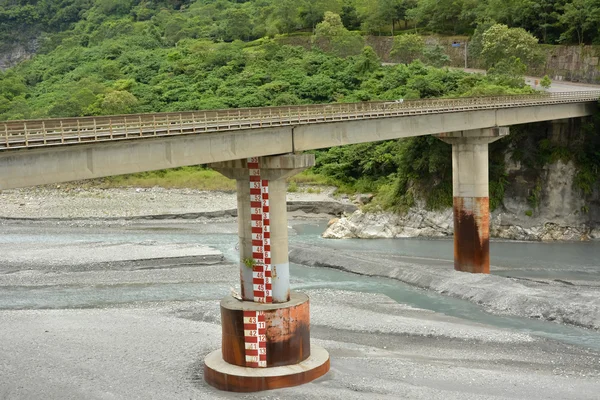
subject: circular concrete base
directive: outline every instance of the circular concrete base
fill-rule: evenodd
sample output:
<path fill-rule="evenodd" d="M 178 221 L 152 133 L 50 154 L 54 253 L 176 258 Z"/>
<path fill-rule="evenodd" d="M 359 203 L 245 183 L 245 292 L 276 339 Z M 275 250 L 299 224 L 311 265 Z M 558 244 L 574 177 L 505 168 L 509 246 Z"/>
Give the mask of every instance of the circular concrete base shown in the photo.
<path fill-rule="evenodd" d="M 289 387 L 295 386 L 307 383 L 324 375 L 329 371 L 330 366 L 329 353 L 324 349 L 315 345 L 311 345 L 311 356 L 299 364 L 268 368 L 251 368 L 241 367 L 227 363 L 223 360 L 221 350 L 214 351 L 205 358 L 204 378 L 207 383 L 221 390 L 236 392 L 252 392 Z"/>
<path fill-rule="evenodd" d="M 290 301 L 283 303 L 272 303 L 268 304 L 245 301 L 240 301 L 230 296 L 225 297 L 221 302 L 222 348 L 223 360 L 230 364 L 242 367 L 253 367 L 246 363 L 245 351 L 245 334 L 244 313 L 248 311 L 261 311 L 265 316 L 266 358 L 267 367 L 294 365 L 306 360 L 310 355 L 310 328 L 309 297 L 305 294 L 292 291 Z"/>

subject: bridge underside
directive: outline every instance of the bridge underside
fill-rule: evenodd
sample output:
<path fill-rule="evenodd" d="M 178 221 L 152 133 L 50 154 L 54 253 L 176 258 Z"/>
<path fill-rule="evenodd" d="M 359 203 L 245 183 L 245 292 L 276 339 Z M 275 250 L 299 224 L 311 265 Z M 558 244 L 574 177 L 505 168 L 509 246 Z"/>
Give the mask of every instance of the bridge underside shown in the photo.
<path fill-rule="evenodd" d="M 496 127 L 593 115 L 597 103 L 589 102 L 468 111 L 453 111 L 444 113 L 411 115 L 399 117 L 379 118 L 256 129 L 242 129 L 234 131 L 120 140 L 90 144 L 77 144 L 53 146 L 38 148 L 0 151 L 0 190 L 110 176 L 255 157 L 281 154 L 358 143 L 395 139 L 399 138 Z"/>

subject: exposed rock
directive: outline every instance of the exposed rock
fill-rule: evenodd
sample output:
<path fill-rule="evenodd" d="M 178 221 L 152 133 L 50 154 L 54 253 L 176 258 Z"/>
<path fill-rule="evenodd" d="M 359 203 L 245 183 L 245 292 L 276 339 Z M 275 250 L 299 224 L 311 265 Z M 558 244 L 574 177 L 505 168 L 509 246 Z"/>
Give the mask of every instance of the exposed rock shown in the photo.
<path fill-rule="evenodd" d="M 342 217 L 332 224 L 328 226 L 328 229 L 321 235 L 325 238 L 338 239 L 357 238 L 354 232 L 357 228 L 357 225 L 349 221 L 346 217 Z"/>
<path fill-rule="evenodd" d="M 289 212 L 300 211 L 311 214 L 323 214 L 339 216 L 345 213 L 351 213 L 357 210 L 356 206 L 352 204 L 339 202 L 337 201 L 331 200 L 329 201 L 288 201 L 287 208 Z"/>
<path fill-rule="evenodd" d="M 3 71 L 14 66 L 23 61 L 30 59 L 36 52 L 39 46 L 38 39 L 32 39 L 23 43 L 17 44 L 12 45 L 10 49 L 3 48 L 0 52 L 0 71 Z"/>
<path fill-rule="evenodd" d="M 547 241 L 574 241 L 600 239 L 600 219 L 595 207 L 585 214 L 582 210 L 587 203 L 573 183 L 577 172 L 573 163 L 559 161 L 549 165 L 544 169 L 541 182 L 535 183 L 539 204 L 533 211 L 529 199 L 531 192 L 531 182 L 521 166 L 507 158 L 506 169 L 512 180 L 504 200 L 504 207 L 492 214 L 490 224 L 490 236 L 498 238 L 516 240 Z M 426 211 L 422 201 L 403 215 L 398 215 L 386 212 L 366 213 L 359 211 L 332 224 L 322 236 L 326 238 L 386 238 L 409 237 L 435 237 L 453 235 L 453 222 L 452 209 L 441 211 Z M 593 202 L 599 195 L 594 194 Z"/>
<path fill-rule="evenodd" d="M 572 162 L 564 162 L 560 160 L 546 166 L 536 186 L 538 201 L 537 207 L 533 207 L 529 198 L 532 194 L 531 183 L 527 182 L 527 174 L 520 165 L 511 165 L 507 158 L 507 171 L 512 181 L 507 190 L 502 209 L 494 212 L 491 223 L 490 234 L 494 237 L 519 240 L 532 240 L 549 241 L 564 240 L 571 241 L 586 240 L 598 238 L 598 234 L 591 233 L 600 226 L 595 209 L 588 213 L 581 212 L 585 207 L 587 201 L 595 201 L 595 195 L 587 199 L 582 196 L 579 189 L 573 186 L 577 172 L 576 168 Z"/>
<path fill-rule="evenodd" d="M 500 238 L 514 240 L 553 241 L 574 241 L 596 239 L 600 238 L 597 230 L 595 236 L 589 228 L 585 225 L 573 227 L 564 226 L 554 223 L 549 223 L 539 226 L 524 227 L 517 225 L 502 225 L 498 215 L 491 223 L 490 230 L 490 236 Z"/>
<path fill-rule="evenodd" d="M 374 196 L 372 195 L 374 194 L 360 194 L 356 196 L 355 201 L 356 203 L 361 205 L 365 205 L 371 202 Z"/>
<path fill-rule="evenodd" d="M 368 239 L 377 238 L 416 237 L 422 236 L 429 237 L 438 237 L 451 235 L 453 228 L 452 209 L 439 212 L 428 211 L 421 208 L 414 208 L 402 216 L 386 212 L 366 213 L 359 210 L 355 212 L 349 217 L 343 217 L 329 227 L 322 235 L 326 238 L 364 238 Z"/>

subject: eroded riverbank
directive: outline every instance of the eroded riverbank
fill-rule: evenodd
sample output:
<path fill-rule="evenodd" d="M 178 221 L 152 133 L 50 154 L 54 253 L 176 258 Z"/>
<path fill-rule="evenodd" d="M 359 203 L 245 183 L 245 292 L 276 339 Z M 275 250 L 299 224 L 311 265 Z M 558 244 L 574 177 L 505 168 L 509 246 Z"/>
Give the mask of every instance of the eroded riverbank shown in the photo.
<path fill-rule="evenodd" d="M 372 251 L 344 249 L 343 253 L 334 251 L 330 248 L 295 243 L 290 250 L 290 260 L 297 263 L 311 266 L 332 268 L 367 276 L 375 276 L 395 279 L 414 286 L 475 303 L 494 313 L 525 317 L 575 325 L 600 331 L 600 281 L 590 281 L 583 283 L 575 283 L 557 280 L 514 279 L 500 276 L 467 274 L 454 271 L 452 262 L 435 258 L 421 259 Z"/>

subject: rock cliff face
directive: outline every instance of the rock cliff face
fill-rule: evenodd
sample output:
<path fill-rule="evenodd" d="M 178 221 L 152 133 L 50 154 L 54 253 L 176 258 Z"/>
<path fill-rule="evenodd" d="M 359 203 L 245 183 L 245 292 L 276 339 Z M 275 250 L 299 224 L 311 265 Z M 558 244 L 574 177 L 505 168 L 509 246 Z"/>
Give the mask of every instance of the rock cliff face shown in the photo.
<path fill-rule="evenodd" d="M 597 186 L 593 193 L 585 195 L 575 183 L 577 169 L 573 162 L 558 160 L 539 169 L 528 167 L 512 160 L 509 149 L 505 158 L 505 169 L 508 183 L 505 190 L 503 205 L 491 214 L 490 233 L 492 237 L 517 240 L 547 241 L 566 240 L 589 240 L 600 239 L 600 193 Z M 427 211 L 422 201 L 403 215 L 398 215 L 384 212 L 368 213 L 357 211 L 351 215 L 340 219 L 329 227 L 323 235 L 327 238 L 386 238 L 409 237 L 432 237 L 449 236 L 453 234 L 453 218 L 451 209 L 439 211 Z M 564 122 L 547 125 L 545 135 L 551 142 L 565 147 L 581 138 L 581 133 L 577 124 L 571 124 Z"/>
<path fill-rule="evenodd" d="M 547 56 L 546 63 L 544 67 L 544 73 L 557 80 L 562 80 L 578 82 L 597 83 L 600 78 L 599 60 L 600 58 L 600 46 L 566 46 L 562 45 L 558 46 L 541 45 Z"/>
<path fill-rule="evenodd" d="M 0 71 L 3 71 L 14 66 L 23 61 L 30 59 L 36 52 L 39 46 L 37 39 L 32 39 L 23 43 L 17 43 L 10 45 L 3 46 L 0 50 Z"/>
<path fill-rule="evenodd" d="M 573 184 L 577 170 L 572 162 L 559 161 L 544 168 L 537 187 L 539 200 L 539 205 L 532 210 L 530 189 L 529 191 L 517 181 L 521 174 L 515 172 L 508 174 L 518 179 L 507 190 L 503 209 L 493 213 L 491 224 L 491 236 L 509 239 L 550 241 L 555 240 L 583 240 L 600 238 L 600 222 L 598 217 L 597 194 L 591 195 L 592 199 L 584 197 L 579 189 Z"/>

